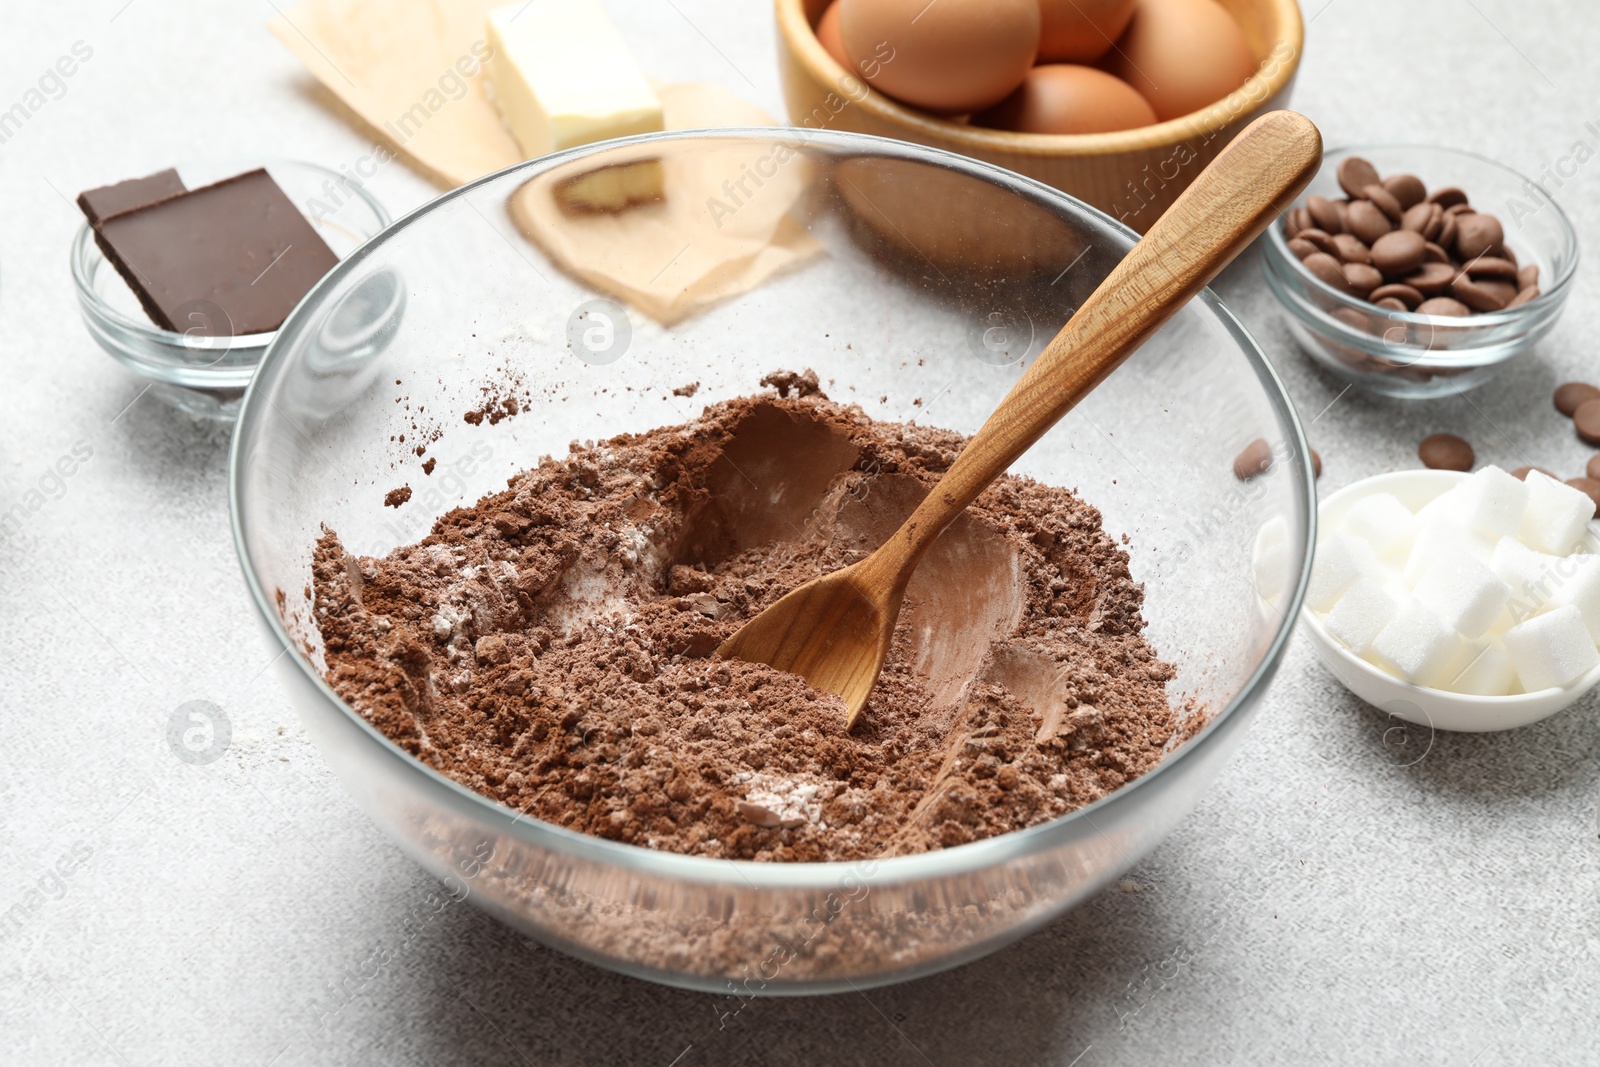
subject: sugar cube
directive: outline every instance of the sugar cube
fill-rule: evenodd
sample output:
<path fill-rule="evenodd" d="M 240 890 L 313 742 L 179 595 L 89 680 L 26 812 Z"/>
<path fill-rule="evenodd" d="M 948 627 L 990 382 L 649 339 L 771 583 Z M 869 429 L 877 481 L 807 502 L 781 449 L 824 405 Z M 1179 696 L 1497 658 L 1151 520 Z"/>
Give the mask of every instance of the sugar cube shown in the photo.
<path fill-rule="evenodd" d="M 1258 553 L 1271 547 L 1286 544 L 1289 539 L 1289 527 L 1286 518 L 1281 515 L 1274 515 L 1262 523 L 1258 529 L 1255 541 L 1255 548 Z"/>
<path fill-rule="evenodd" d="M 1437 513 L 1426 517 L 1419 511 L 1415 532 L 1406 562 L 1402 570 L 1403 578 L 1407 583 L 1416 583 L 1440 556 L 1451 550 L 1458 550 L 1478 561 L 1487 563 L 1493 552 L 1493 543 L 1467 526 L 1458 518 Z"/>
<path fill-rule="evenodd" d="M 1463 518 L 1468 526 L 1491 540 L 1518 533 L 1531 495 L 1527 484 L 1498 467 L 1490 466 L 1477 471 L 1458 487 L 1463 495 Z"/>
<path fill-rule="evenodd" d="M 1530 548 L 1512 536 L 1500 538 L 1496 544 L 1489 560 L 1489 568 L 1511 587 L 1513 595 L 1542 603 L 1551 597 L 1557 578 L 1555 565 L 1562 558 Z"/>
<path fill-rule="evenodd" d="M 1350 506 L 1339 527 L 1342 532 L 1366 540 L 1380 556 L 1404 547 L 1410 536 L 1414 519 L 1412 512 L 1392 494 L 1378 493 L 1361 498 Z"/>
<path fill-rule="evenodd" d="M 1366 652 L 1377 635 L 1396 615 L 1398 608 L 1396 601 L 1376 582 L 1368 578 L 1360 578 L 1339 599 L 1327 616 L 1322 620 L 1327 632 L 1358 656 Z"/>
<path fill-rule="evenodd" d="M 1402 605 L 1395 617 L 1384 626 L 1372 643 L 1372 652 L 1404 679 L 1426 685 L 1446 668 L 1462 648 L 1463 640 L 1434 613 L 1412 599 Z"/>
<path fill-rule="evenodd" d="M 1503 641 L 1524 689 L 1529 692 L 1569 685 L 1600 663 L 1600 653 L 1578 607 L 1566 604 L 1521 623 L 1505 633 Z"/>
<path fill-rule="evenodd" d="M 1505 610 L 1489 629 L 1491 633 L 1497 634 L 1553 606 L 1553 597 L 1562 572 L 1557 568 L 1569 568 L 1571 564 L 1563 564 L 1563 558 L 1529 548 L 1513 537 L 1504 537 L 1497 543 L 1489 562 L 1490 569 L 1511 587 L 1510 597 Z"/>
<path fill-rule="evenodd" d="M 1507 696 L 1516 689 L 1518 680 L 1512 661 L 1499 642 L 1468 644 L 1456 663 L 1439 676 L 1439 687 L 1457 693 L 1487 696 Z"/>
<path fill-rule="evenodd" d="M 1252 554 L 1253 583 L 1258 594 L 1266 603 L 1278 605 L 1289 584 L 1289 553 L 1287 521 L 1281 516 L 1272 516 L 1258 530 Z"/>
<path fill-rule="evenodd" d="M 1554 580 L 1553 603 L 1557 605 L 1570 605 L 1578 609 L 1592 637 L 1600 643 L 1600 555 L 1582 555 L 1557 559 L 1552 569 Z"/>
<path fill-rule="evenodd" d="M 1376 577 L 1382 573 L 1382 568 L 1370 544 L 1347 534 L 1335 532 L 1322 540 L 1317 547 L 1312 574 L 1307 591 L 1306 602 L 1316 611 L 1327 612 L 1359 577 Z"/>
<path fill-rule="evenodd" d="M 1587 533 L 1587 525 L 1595 512 L 1594 502 L 1583 492 L 1534 471 L 1527 475 L 1528 502 L 1519 533 L 1520 539 L 1529 546 L 1544 552 L 1564 554 L 1574 548 Z"/>
<path fill-rule="evenodd" d="M 1416 512 L 1416 518 L 1424 523 L 1447 519 L 1457 523 L 1463 523 L 1467 504 L 1467 496 L 1464 483 L 1460 483 L 1431 500 Z"/>
<path fill-rule="evenodd" d="M 1458 548 L 1450 547 L 1440 553 L 1423 574 L 1413 590 L 1416 601 L 1436 614 L 1447 625 L 1469 639 L 1481 636 L 1507 606 L 1512 589 L 1488 567 Z"/>

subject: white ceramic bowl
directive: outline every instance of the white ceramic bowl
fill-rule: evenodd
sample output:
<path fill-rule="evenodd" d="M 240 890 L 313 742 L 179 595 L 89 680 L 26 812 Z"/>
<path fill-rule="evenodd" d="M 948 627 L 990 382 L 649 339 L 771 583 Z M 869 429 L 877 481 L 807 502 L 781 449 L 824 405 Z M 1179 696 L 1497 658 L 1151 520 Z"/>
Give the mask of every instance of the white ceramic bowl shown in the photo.
<path fill-rule="evenodd" d="M 1570 706 L 1600 681 L 1600 666 L 1590 671 L 1571 686 L 1501 697 L 1460 694 L 1418 686 L 1397 678 L 1357 656 L 1329 634 L 1314 611 L 1304 606 L 1301 612 L 1302 625 L 1323 663 L 1356 696 L 1394 717 L 1437 730 L 1484 732 L 1511 729 L 1540 721 Z M 1319 530 L 1335 530 L 1352 504 L 1375 493 L 1390 493 L 1414 511 L 1468 477 L 1465 473 L 1424 469 L 1391 472 L 1361 480 L 1331 495 L 1319 505 Z"/>

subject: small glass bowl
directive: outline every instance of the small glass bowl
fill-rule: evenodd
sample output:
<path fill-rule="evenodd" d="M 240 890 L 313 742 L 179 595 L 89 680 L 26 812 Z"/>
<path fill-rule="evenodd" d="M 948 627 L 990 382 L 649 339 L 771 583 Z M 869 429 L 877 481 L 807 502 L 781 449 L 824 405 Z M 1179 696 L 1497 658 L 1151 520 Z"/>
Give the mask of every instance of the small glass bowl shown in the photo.
<path fill-rule="evenodd" d="M 1282 224 L 1270 227 L 1264 243 L 1263 268 L 1269 286 L 1284 307 L 1292 335 L 1314 360 L 1338 378 L 1375 393 L 1402 398 L 1427 398 L 1461 393 L 1481 385 L 1546 334 L 1560 317 L 1579 258 L 1577 237 L 1567 217 L 1553 199 L 1530 180 L 1491 160 L 1464 151 L 1425 145 L 1369 145 L 1330 150 L 1306 194 L 1343 198 L 1335 176 L 1340 161 L 1350 156 L 1364 157 L 1385 177 L 1408 172 L 1421 178 L 1430 191 L 1452 185 L 1464 189 L 1473 204 L 1498 216 L 1506 231 L 1506 243 L 1521 264 L 1539 265 L 1541 296 L 1519 307 L 1461 318 L 1392 311 L 1340 292 L 1313 276 L 1289 249 Z"/>
<path fill-rule="evenodd" d="M 230 422 L 235 419 L 246 387 L 276 332 L 234 336 L 214 336 L 197 332 L 177 333 L 152 324 L 136 297 L 97 245 L 91 227 L 85 222 L 74 239 L 71 255 L 72 272 L 84 322 L 97 343 L 112 357 L 150 382 L 150 392 L 195 417 Z M 187 189 L 194 189 L 258 168 L 265 168 L 337 256 L 342 259 L 390 223 L 388 212 L 354 179 L 318 165 L 290 160 L 234 158 L 177 164 L 176 168 Z"/>

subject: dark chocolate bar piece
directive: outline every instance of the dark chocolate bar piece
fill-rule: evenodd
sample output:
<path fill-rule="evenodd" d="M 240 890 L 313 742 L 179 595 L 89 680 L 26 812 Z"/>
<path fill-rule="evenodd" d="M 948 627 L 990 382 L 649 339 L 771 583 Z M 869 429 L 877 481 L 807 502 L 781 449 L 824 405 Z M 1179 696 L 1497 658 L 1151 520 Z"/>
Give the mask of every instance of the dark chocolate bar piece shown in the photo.
<path fill-rule="evenodd" d="M 109 259 L 133 290 L 154 322 L 167 330 L 238 335 L 275 331 L 306 292 L 338 262 L 338 258 L 263 168 L 101 219 L 98 230 Z M 209 305 L 219 307 L 226 321 L 218 323 Z"/>
<path fill-rule="evenodd" d="M 175 169 L 169 168 L 155 174 L 85 191 L 78 195 L 77 204 L 92 226 L 98 226 L 101 220 L 188 191 Z"/>

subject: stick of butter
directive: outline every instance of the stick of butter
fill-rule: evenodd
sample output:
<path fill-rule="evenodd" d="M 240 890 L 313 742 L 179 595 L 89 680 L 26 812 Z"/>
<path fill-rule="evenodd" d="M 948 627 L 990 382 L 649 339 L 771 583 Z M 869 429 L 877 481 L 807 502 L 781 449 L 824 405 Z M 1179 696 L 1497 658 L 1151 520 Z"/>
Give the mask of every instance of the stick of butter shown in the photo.
<path fill-rule="evenodd" d="M 485 64 L 498 108 L 516 141 L 528 158 L 596 141 L 663 130 L 662 107 L 616 27 L 596 0 L 520 0 L 489 12 L 487 23 L 488 42 L 493 50 Z"/>
<path fill-rule="evenodd" d="M 660 159 L 647 158 L 630 162 L 605 165 L 565 179 L 554 188 L 557 205 L 568 216 L 616 212 L 628 207 L 664 199 L 664 174 Z"/>

